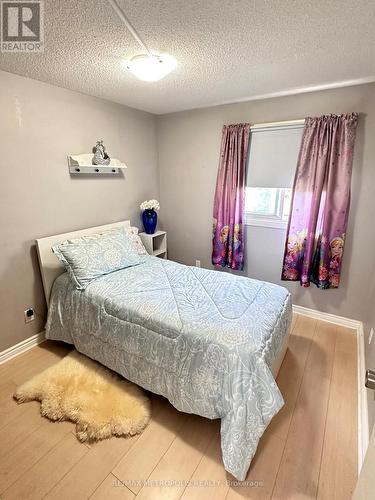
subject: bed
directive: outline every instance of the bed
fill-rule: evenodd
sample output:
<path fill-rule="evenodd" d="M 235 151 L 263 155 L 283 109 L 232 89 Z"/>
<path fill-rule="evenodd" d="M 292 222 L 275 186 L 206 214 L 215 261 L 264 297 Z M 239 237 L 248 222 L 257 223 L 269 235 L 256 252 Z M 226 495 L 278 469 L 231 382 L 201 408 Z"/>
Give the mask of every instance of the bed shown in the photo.
<path fill-rule="evenodd" d="M 237 480 L 244 480 L 262 434 L 273 417 L 283 405 L 283 399 L 275 380 L 286 350 L 292 314 L 290 294 L 284 287 L 222 272 L 187 266 L 148 255 L 142 264 L 117 271 L 97 279 L 83 291 L 76 290 L 62 266 L 51 250 L 52 246 L 72 237 L 94 234 L 104 229 L 129 225 L 129 220 L 112 224 L 40 239 L 36 241 L 46 299 L 49 307 L 46 329 L 47 338 L 74 344 L 77 350 L 117 372 L 145 389 L 164 396 L 180 411 L 197 414 L 210 419 L 221 418 L 221 441 L 224 466 Z"/>

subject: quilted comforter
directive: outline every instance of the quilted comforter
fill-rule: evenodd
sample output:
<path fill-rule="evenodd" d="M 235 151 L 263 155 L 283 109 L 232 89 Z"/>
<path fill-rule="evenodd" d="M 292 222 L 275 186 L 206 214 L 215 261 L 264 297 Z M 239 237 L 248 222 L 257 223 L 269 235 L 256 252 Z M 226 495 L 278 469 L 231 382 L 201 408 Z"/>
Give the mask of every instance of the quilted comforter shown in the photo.
<path fill-rule="evenodd" d="M 283 399 L 270 370 L 273 361 L 279 352 L 291 322 L 291 302 L 289 292 L 280 286 L 226 273 L 187 266 L 147 255 L 144 263 L 103 276 L 89 285 L 85 291 L 76 290 L 65 273 L 58 277 L 53 286 L 46 329 L 47 338 L 73 343 L 77 350 L 119 373 L 126 378 L 148 390 L 166 397 L 180 411 L 197 414 L 212 419 L 221 417 L 221 437 L 223 460 L 226 470 L 240 480 L 244 480 L 259 440 L 270 421 L 283 405 Z"/>

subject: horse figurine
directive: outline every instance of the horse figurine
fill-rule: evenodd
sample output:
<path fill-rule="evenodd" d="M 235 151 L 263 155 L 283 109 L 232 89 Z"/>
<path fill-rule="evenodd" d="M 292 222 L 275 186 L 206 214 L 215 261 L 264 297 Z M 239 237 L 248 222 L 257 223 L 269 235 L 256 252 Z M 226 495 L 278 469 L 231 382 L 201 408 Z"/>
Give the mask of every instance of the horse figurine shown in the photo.
<path fill-rule="evenodd" d="M 110 158 L 107 153 L 103 144 L 103 140 L 99 140 L 101 141 L 97 141 L 96 145 L 93 149 L 94 155 L 92 159 L 92 164 L 95 165 L 109 165 L 110 163 Z"/>

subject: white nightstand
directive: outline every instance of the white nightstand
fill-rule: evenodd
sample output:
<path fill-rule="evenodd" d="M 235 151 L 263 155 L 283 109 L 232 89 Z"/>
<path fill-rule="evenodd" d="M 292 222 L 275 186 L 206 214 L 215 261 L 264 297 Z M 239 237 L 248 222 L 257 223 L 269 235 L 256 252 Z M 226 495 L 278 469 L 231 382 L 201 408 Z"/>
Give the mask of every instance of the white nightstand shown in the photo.
<path fill-rule="evenodd" d="M 167 258 L 167 235 L 166 231 L 162 231 L 158 230 L 153 234 L 148 234 L 144 232 L 139 233 L 141 240 L 147 251 L 151 255 L 157 256 L 165 259 Z"/>

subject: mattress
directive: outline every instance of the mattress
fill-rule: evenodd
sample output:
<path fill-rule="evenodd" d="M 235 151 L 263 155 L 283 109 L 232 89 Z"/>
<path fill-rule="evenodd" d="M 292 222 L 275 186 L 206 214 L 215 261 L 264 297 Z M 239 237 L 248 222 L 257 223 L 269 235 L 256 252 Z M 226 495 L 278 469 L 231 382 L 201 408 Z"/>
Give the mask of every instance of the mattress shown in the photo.
<path fill-rule="evenodd" d="M 148 390 L 166 397 L 180 411 L 197 414 L 212 419 L 221 418 L 221 441 L 224 467 L 239 480 L 244 480 L 261 436 L 272 418 L 283 405 L 283 399 L 272 374 L 271 367 L 281 349 L 289 328 L 292 316 L 290 295 L 286 289 L 280 286 L 222 272 L 187 266 L 148 255 L 144 263 L 103 276 L 88 286 L 85 291 L 76 290 L 65 272 L 56 279 L 52 291 L 46 329 L 47 338 L 73 343 L 77 350 L 119 373 L 126 378 Z"/>

